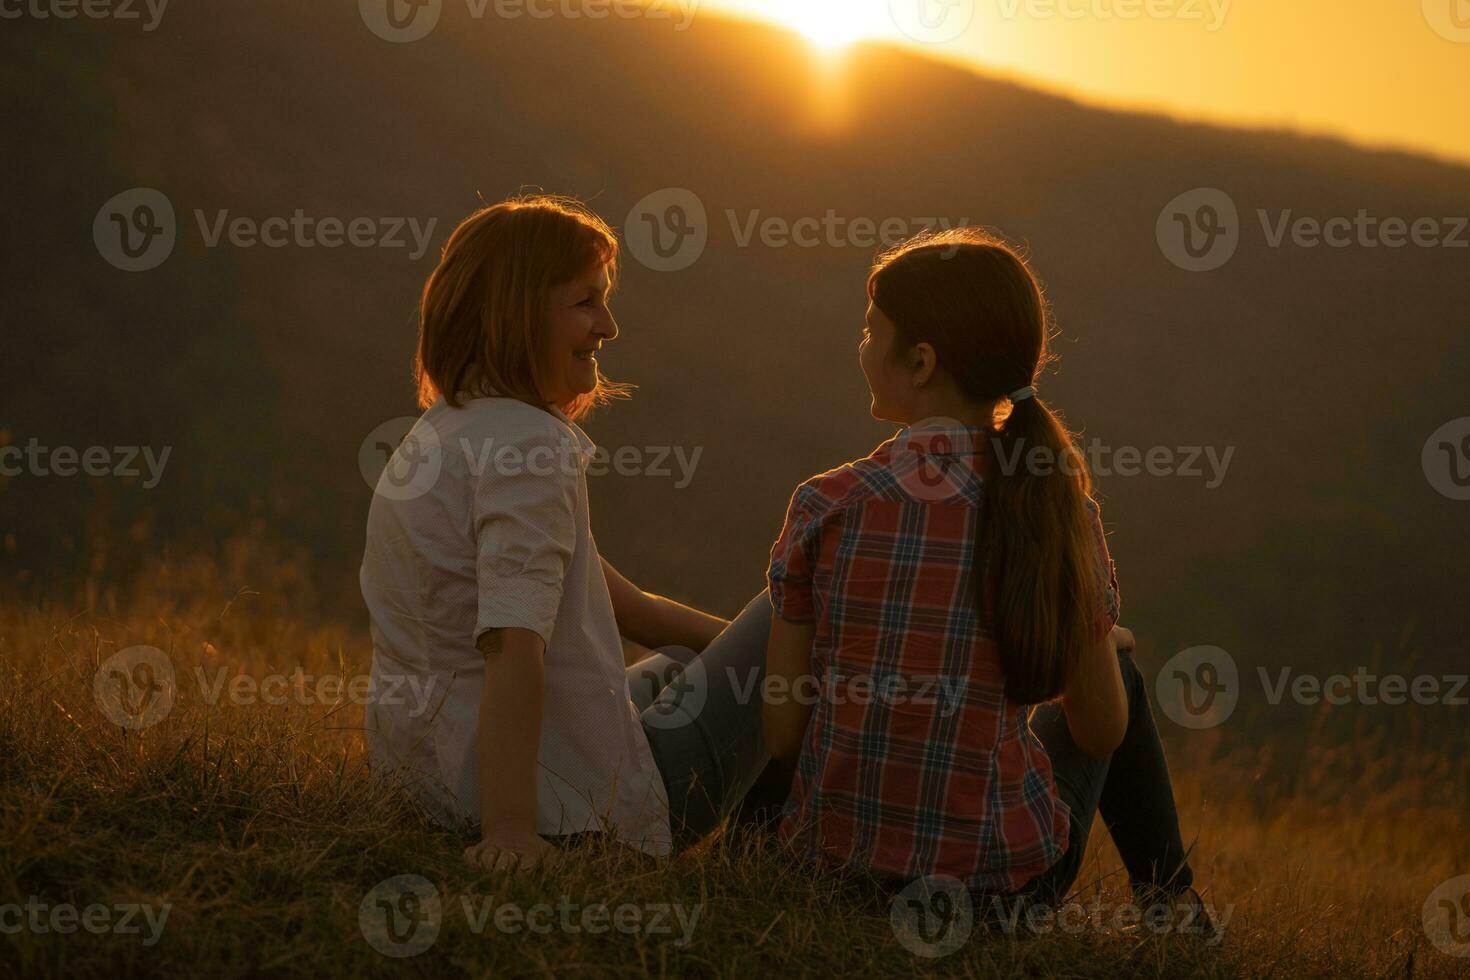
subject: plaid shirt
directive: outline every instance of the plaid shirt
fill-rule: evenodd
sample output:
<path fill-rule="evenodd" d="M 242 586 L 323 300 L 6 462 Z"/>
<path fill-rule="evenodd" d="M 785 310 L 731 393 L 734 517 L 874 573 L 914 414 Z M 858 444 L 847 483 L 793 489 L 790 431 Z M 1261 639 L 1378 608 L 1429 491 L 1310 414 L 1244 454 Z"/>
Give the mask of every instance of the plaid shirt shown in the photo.
<path fill-rule="evenodd" d="M 996 464 L 985 431 L 944 420 L 908 428 L 864 458 L 813 478 L 796 489 L 768 571 L 773 610 L 786 621 L 815 625 L 811 670 L 820 687 L 780 829 L 805 855 L 900 876 L 951 875 L 976 890 L 1011 892 L 1056 862 L 1068 847 L 1069 812 L 1057 794 L 1048 757 L 1027 723 L 1028 707 L 1008 699 L 994 635 L 976 612 L 973 572 L 974 540 L 986 474 Z M 1090 500 L 1108 609 L 1098 613 L 1109 629 L 1118 615 L 1116 583 L 1095 504 Z"/>

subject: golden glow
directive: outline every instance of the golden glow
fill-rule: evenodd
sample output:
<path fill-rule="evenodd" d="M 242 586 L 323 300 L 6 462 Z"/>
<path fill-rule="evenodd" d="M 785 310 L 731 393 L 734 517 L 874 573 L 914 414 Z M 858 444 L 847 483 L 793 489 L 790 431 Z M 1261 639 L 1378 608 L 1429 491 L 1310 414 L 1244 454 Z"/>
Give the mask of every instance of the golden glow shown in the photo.
<path fill-rule="evenodd" d="M 797 31 L 815 45 L 828 50 L 840 49 L 855 41 L 867 38 L 894 38 L 895 30 L 883 4 L 865 0 L 742 0 L 728 6 Z"/>
<path fill-rule="evenodd" d="M 923 2 L 926 10 L 953 9 L 943 0 L 699 0 L 699 9 L 753 17 L 800 32 L 822 51 L 838 52 L 857 39 L 877 39 L 911 47 L 926 56 L 963 62 L 1026 84 L 1116 107 L 1151 111 L 1232 125 L 1281 127 L 1338 135 L 1369 145 L 1394 146 L 1470 161 L 1470 126 L 1464 125 L 1464 93 L 1470 90 L 1470 0 L 1149 0 L 947 0 L 972 5 L 973 21 L 959 36 L 938 40 L 909 37 L 895 23 L 895 12 Z"/>

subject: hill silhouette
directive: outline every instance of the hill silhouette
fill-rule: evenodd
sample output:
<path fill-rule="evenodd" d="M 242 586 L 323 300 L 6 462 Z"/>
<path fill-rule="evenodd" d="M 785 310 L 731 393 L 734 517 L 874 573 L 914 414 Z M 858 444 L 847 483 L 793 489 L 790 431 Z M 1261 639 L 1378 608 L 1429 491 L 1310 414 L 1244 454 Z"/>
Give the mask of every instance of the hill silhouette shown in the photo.
<path fill-rule="evenodd" d="M 1098 481 L 1123 591 L 1124 618 L 1163 649 L 1210 642 L 1263 662 L 1371 663 L 1382 647 L 1411 652 L 1423 663 L 1461 663 L 1470 507 L 1435 492 L 1419 463 L 1427 437 L 1466 409 L 1470 251 L 1449 248 L 1271 247 L 1257 216 L 1451 218 L 1470 202 L 1470 169 L 1293 134 L 1230 130 L 1094 109 L 885 46 L 858 46 L 837 66 L 778 30 L 700 15 L 686 32 L 662 20 L 475 19 L 451 3 L 431 36 L 411 44 L 385 43 L 347 6 L 258 1 L 169 9 L 158 30 L 84 21 L 9 21 L 0 39 L 13 142 L 0 164 L 6 192 L 6 372 L 0 426 L 10 444 L 173 446 L 167 476 L 152 490 L 133 480 L 0 477 L 6 566 L 27 582 L 100 562 L 118 575 L 166 544 L 219 540 L 244 527 L 306 546 L 317 564 L 351 589 L 369 494 L 358 468 L 359 444 L 380 422 L 414 412 L 409 374 L 417 293 L 453 223 L 477 206 L 530 186 L 581 197 L 619 227 L 637 202 L 667 187 L 691 190 L 708 210 L 708 247 L 691 267 L 659 272 L 629 256 L 614 308 L 624 332 L 603 357 L 604 371 L 641 389 L 586 425 L 603 447 L 702 447 L 694 479 L 608 474 L 593 482 L 594 520 L 602 552 L 642 585 L 732 613 L 757 588 L 791 489 L 804 477 L 865 453 L 892 430 L 871 420 L 855 354 L 872 245 L 806 248 L 739 241 L 752 218 L 937 219 L 994 227 L 1028 248 L 1058 317 L 1060 362 L 1041 390 L 1089 438 L 1111 447 L 1234 448 L 1225 478 L 1101 475 Z M 436 219 L 428 250 L 210 245 L 195 218 L 292 216 Z M 98 209 L 115 194 L 140 185 L 164 192 L 178 214 L 178 242 L 166 262 L 149 272 L 121 272 L 101 258 L 91 232 Z M 1223 268 L 1194 274 L 1169 261 L 1155 234 L 1164 205 L 1191 188 L 1221 188 L 1240 207 L 1241 245 Z"/>

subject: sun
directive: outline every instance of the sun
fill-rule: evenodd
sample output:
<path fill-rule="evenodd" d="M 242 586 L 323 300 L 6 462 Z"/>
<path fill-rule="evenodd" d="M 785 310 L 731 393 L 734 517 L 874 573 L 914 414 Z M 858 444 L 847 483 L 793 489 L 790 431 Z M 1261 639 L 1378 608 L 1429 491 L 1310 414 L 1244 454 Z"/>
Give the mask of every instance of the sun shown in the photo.
<path fill-rule="evenodd" d="M 827 49 L 842 48 L 866 36 L 867 32 L 861 18 L 854 11 L 851 4 L 833 3 L 823 3 L 812 0 L 795 0 L 783 14 L 789 25 L 798 31 L 814 44 Z"/>
<path fill-rule="evenodd" d="M 784 25 L 798 32 L 814 45 L 827 50 L 837 50 L 863 38 L 888 36 L 892 34 L 892 24 L 886 10 L 887 4 L 881 0 L 741 0 L 738 6 L 765 19 Z"/>

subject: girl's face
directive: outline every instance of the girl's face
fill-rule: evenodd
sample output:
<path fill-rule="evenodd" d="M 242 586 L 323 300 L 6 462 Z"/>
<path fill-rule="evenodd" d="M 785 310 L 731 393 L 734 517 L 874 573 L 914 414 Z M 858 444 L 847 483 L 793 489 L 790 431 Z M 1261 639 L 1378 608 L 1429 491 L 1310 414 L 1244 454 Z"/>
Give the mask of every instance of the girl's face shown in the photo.
<path fill-rule="evenodd" d="M 598 266 L 572 281 L 554 287 L 549 291 L 546 324 L 548 336 L 546 376 L 541 383 L 541 395 L 549 404 L 564 405 L 596 388 L 598 380 L 596 353 L 605 342 L 615 339 L 620 332 L 607 304 L 611 286 L 607 266 Z"/>
<path fill-rule="evenodd" d="M 862 339 L 859 345 L 859 363 L 869 386 L 872 399 L 870 411 L 874 418 L 906 425 L 913 421 L 914 372 L 906 367 L 892 354 L 896 336 L 896 327 L 885 314 L 870 302 L 868 307 Z"/>

